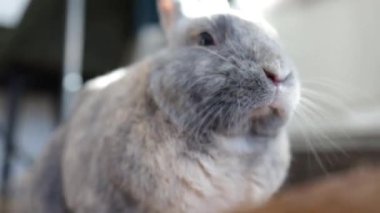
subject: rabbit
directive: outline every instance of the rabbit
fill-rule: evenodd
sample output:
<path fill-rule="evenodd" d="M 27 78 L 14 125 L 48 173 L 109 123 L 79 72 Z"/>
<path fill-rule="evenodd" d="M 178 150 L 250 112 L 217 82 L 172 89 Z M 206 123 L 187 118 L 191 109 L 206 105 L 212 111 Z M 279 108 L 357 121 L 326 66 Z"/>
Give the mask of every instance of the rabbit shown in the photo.
<path fill-rule="evenodd" d="M 290 159 L 290 154 L 286 126 L 294 111 L 298 101 L 300 84 L 294 66 L 277 41 L 277 35 L 263 22 L 248 17 L 230 8 L 227 1 L 219 0 L 218 5 L 224 6 L 209 13 L 201 1 L 157 0 L 161 23 L 168 46 L 156 54 L 134 64 L 88 82 L 80 94 L 71 116 L 60 128 L 44 154 L 31 173 L 29 194 L 27 212 L 72 212 L 79 213 L 132 212 L 165 213 L 198 212 L 223 212 L 245 203 L 260 205 L 276 192 L 286 177 Z M 186 13 L 184 5 L 193 3 L 195 14 Z"/>

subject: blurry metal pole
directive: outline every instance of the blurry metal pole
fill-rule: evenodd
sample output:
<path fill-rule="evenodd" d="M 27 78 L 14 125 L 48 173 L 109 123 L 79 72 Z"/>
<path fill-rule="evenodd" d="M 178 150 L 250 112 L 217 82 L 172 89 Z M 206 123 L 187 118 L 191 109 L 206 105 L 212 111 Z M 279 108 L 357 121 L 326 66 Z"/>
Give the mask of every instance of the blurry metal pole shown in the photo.
<path fill-rule="evenodd" d="M 66 18 L 65 33 L 64 48 L 63 71 L 62 89 L 61 112 L 61 120 L 65 120 L 69 114 L 72 106 L 73 101 L 77 93 L 82 85 L 82 71 L 84 51 L 85 27 L 85 0 L 66 0 Z"/>
<path fill-rule="evenodd" d="M 4 135 L 3 154 L 2 171 L 1 175 L 2 179 L 1 192 L 1 197 L 6 199 L 9 194 L 9 184 L 13 169 L 12 168 L 14 158 L 17 151 L 17 146 L 15 138 L 15 134 L 17 125 L 18 118 L 21 98 L 24 87 L 24 81 L 22 77 L 16 73 L 12 75 L 9 82 L 8 95 L 6 104 L 6 110 L 7 114 L 6 119 L 6 125 L 3 133 Z M 3 208 L 7 205 L 1 202 L 4 200 L 0 198 L 0 204 Z"/>

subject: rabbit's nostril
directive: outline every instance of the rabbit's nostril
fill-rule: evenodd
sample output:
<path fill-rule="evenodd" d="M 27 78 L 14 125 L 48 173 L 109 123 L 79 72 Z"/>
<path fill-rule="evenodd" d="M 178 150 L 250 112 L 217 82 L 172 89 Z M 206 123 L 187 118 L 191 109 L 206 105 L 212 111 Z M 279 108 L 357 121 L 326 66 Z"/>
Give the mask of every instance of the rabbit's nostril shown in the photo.
<path fill-rule="evenodd" d="M 267 78 L 272 81 L 275 85 L 278 85 L 281 81 L 281 80 L 278 75 L 274 73 L 267 69 L 264 69 L 264 72 Z"/>

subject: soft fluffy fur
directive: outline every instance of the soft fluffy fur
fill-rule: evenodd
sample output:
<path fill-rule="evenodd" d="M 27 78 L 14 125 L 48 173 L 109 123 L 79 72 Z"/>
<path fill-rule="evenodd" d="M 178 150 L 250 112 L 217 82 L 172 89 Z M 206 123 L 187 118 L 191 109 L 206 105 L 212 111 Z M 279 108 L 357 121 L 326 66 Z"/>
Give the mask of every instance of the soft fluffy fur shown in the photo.
<path fill-rule="evenodd" d="M 277 190 L 286 176 L 290 158 L 287 138 L 284 127 L 295 106 L 298 96 L 298 85 L 293 68 L 273 37 L 258 24 L 229 13 L 190 19 L 176 17 L 166 18 L 169 47 L 157 55 L 138 64 L 90 82 L 82 92 L 72 116 L 60 130 L 58 135 L 36 168 L 31 178 L 32 194 L 29 198 L 31 212 L 88 212 L 220 212 L 245 203 L 260 204 Z M 214 38 L 217 45 L 208 47 L 198 45 L 198 34 L 207 30 Z M 277 88 L 263 71 L 268 69 L 283 80 Z M 162 16 L 168 15 L 162 9 Z M 47 199 L 54 193 L 54 199 Z"/>

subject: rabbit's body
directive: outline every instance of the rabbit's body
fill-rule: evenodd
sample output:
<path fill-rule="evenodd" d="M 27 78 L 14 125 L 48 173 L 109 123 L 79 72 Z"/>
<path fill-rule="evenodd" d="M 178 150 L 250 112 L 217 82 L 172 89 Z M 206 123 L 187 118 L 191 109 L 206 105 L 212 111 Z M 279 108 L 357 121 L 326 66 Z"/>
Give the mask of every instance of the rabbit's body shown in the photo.
<path fill-rule="evenodd" d="M 60 177 L 50 181 L 62 187 L 62 194 L 64 206 L 72 212 L 222 212 L 244 203 L 261 203 L 277 190 L 285 178 L 289 163 L 290 156 L 284 125 L 292 111 L 298 95 L 298 85 L 292 71 L 275 42 L 254 24 L 230 15 L 220 15 L 206 20 L 200 19 L 183 28 L 177 35 L 200 33 L 199 23 L 206 29 L 223 30 L 213 35 L 226 44 L 219 49 L 193 45 L 194 36 L 177 40 L 174 45 L 145 61 L 89 83 L 82 92 L 72 116 L 62 129 L 63 135 L 60 141 L 60 154 L 47 156 L 54 159 L 42 159 L 42 166 L 53 160 L 61 162 Z M 31 212 L 50 212 L 38 194 L 47 192 L 35 190 L 38 208 Z M 273 71 L 281 82 L 263 71 L 262 66 Z M 40 181 L 46 173 L 37 171 L 32 179 Z M 46 166 L 40 171 L 52 169 Z M 277 84 L 283 84 L 280 90 Z"/>

